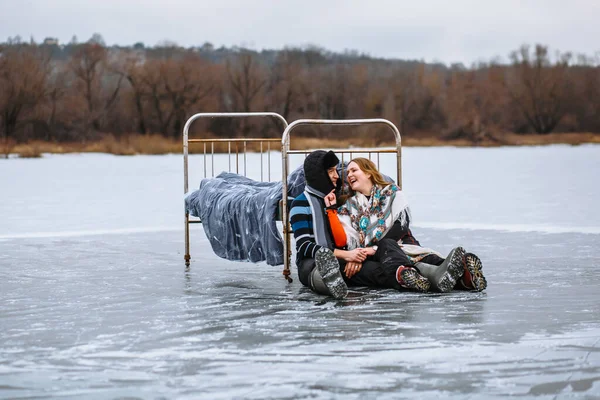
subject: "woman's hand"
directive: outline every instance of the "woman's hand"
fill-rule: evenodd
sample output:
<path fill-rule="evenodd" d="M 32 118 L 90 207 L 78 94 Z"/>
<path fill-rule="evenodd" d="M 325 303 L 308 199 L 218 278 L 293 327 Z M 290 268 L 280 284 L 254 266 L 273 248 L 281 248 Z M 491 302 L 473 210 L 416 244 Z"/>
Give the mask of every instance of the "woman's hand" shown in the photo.
<path fill-rule="evenodd" d="M 361 270 L 362 266 L 362 263 L 360 263 L 349 261 L 346 265 L 344 269 L 344 272 L 347 278 L 351 278 L 352 277 Z"/>
<path fill-rule="evenodd" d="M 333 205 L 336 205 L 337 202 L 335 193 L 335 189 L 328 194 L 324 197 L 324 200 L 326 207 L 329 207 Z"/>

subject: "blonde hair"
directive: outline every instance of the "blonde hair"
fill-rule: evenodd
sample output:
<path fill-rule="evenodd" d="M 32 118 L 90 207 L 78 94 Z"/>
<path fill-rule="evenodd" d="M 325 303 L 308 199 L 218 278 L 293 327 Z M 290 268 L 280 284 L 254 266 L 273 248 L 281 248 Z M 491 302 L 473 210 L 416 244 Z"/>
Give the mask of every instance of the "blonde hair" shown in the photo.
<path fill-rule="evenodd" d="M 378 171 L 377 167 L 374 162 L 369 159 L 361 157 L 351 159 L 350 163 L 352 162 L 356 163 L 361 170 L 366 174 L 368 174 L 371 176 L 370 181 L 375 185 L 382 186 L 386 186 L 394 183 L 386 181 L 382 174 Z"/>
<path fill-rule="evenodd" d="M 373 185 L 380 186 L 384 187 L 394 183 L 386 181 L 382 174 L 378 171 L 377 167 L 374 162 L 369 159 L 361 157 L 358 157 L 351 160 L 348 165 L 352 162 L 356 163 L 359 168 L 366 174 L 368 174 L 372 177 L 370 179 Z M 338 196 L 338 200 L 337 205 L 340 206 L 346 203 L 348 198 L 356 193 L 351 188 L 349 193 Z"/>

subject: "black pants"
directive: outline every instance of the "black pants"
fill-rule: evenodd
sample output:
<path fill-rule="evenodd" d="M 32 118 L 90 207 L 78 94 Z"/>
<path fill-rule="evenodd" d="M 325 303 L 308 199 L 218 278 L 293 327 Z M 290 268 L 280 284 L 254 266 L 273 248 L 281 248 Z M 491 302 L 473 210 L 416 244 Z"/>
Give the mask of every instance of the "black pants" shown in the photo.
<path fill-rule="evenodd" d="M 397 269 L 397 267 L 401 265 L 408 266 L 414 266 L 414 264 L 401 249 L 397 242 L 392 239 L 382 239 L 378 244 L 378 250 L 373 257 L 374 258 L 388 267 Z M 421 262 L 433 265 L 440 265 L 446 260 L 435 254 L 429 254 L 419 261 Z"/>
<path fill-rule="evenodd" d="M 432 254 L 428 255 L 421 260 L 421 262 L 433 265 L 441 265 L 445 260 L 446 259 L 442 258 L 435 254 Z"/>
<path fill-rule="evenodd" d="M 338 259 L 342 275 L 349 286 L 365 286 L 370 287 L 402 289 L 396 279 L 396 272 L 399 266 L 412 266 L 413 264 L 395 241 L 391 239 L 384 239 L 379 242 L 377 251 L 374 255 L 367 258 L 362 264 L 361 270 L 350 278 L 347 278 L 343 272 L 346 264 L 346 260 Z M 309 276 L 316 265 L 314 259 L 307 258 L 301 260 L 298 264 L 298 273 L 300 281 L 303 285 L 308 286 Z"/>

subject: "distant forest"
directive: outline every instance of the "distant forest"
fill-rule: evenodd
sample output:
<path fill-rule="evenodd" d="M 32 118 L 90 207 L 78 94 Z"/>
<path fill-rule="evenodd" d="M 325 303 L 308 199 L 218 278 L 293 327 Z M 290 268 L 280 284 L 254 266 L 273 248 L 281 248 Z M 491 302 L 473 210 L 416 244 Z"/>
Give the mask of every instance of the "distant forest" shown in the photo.
<path fill-rule="evenodd" d="M 600 57 L 554 52 L 542 45 L 523 46 L 512 53 L 508 65 L 492 61 L 471 66 L 435 64 L 415 61 L 376 58 L 352 52 L 333 53 L 317 47 L 293 48 L 259 52 L 243 48 L 216 48 L 207 42 L 200 47 L 182 48 L 171 42 L 147 48 L 142 42 L 129 47 L 106 46 L 101 36 L 96 34 L 89 40 L 80 44 L 75 38 L 65 46 L 51 37 L 40 43 L 12 38 L 0 44 L 0 136 L 4 142 L 20 143 L 35 140 L 60 142 L 97 140 L 108 133 L 115 136 L 156 133 L 172 138 L 180 137 L 187 117 L 199 112 L 273 111 L 279 113 L 290 122 L 300 118 L 338 119 L 359 118 L 385 118 L 394 122 L 405 136 L 429 136 L 445 138 L 466 138 L 475 142 L 489 135 L 500 135 L 504 132 L 546 134 L 552 132 L 600 132 Z M 214 120 L 202 129 L 217 137 L 227 136 L 277 135 L 272 126 L 261 121 Z"/>

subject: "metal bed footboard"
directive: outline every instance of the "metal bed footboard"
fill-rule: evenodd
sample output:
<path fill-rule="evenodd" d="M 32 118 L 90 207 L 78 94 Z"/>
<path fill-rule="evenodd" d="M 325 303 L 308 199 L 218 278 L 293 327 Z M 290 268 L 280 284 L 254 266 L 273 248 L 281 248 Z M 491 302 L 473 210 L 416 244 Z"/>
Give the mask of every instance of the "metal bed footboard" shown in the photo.
<path fill-rule="evenodd" d="M 235 138 L 213 139 L 189 139 L 189 130 L 192 123 L 198 119 L 215 118 L 237 118 L 260 117 L 271 117 L 282 122 L 284 128 L 288 128 L 288 123 L 281 115 L 271 112 L 248 112 L 244 113 L 199 113 L 194 115 L 187 120 L 183 130 L 184 185 L 184 194 L 188 193 L 189 184 L 188 173 L 188 148 L 190 144 L 195 144 L 202 143 L 204 146 L 203 160 L 204 164 L 204 177 L 207 178 L 207 162 L 210 155 L 212 165 L 211 168 L 211 175 L 214 176 L 214 151 L 215 143 L 227 143 L 229 160 L 229 172 L 233 172 L 232 167 L 231 158 L 235 150 L 235 172 L 239 174 L 240 168 L 240 157 L 242 157 L 244 177 L 246 174 L 246 163 L 247 143 L 260 143 L 261 165 L 261 181 L 263 181 L 263 154 L 267 154 L 267 179 L 270 180 L 271 171 L 270 150 L 280 150 L 281 143 L 281 139 L 277 138 Z M 189 267 L 191 258 L 190 251 L 190 234 L 189 225 L 192 223 L 203 223 L 198 219 L 191 219 L 186 209 L 184 222 L 185 236 L 185 253 L 184 258 L 186 267 Z M 283 180 L 287 182 L 283 174 Z M 240 152 L 240 144 L 242 148 Z M 271 148 L 272 143 L 274 148 Z"/>
<path fill-rule="evenodd" d="M 401 136 L 399 130 L 390 120 L 382 119 L 329 120 L 307 119 L 301 119 L 293 122 L 287 126 L 283 134 L 281 142 L 282 148 L 282 179 L 283 187 L 281 212 L 282 216 L 284 243 L 284 268 L 283 275 L 291 283 L 290 273 L 291 253 L 290 237 L 293 233 L 290 227 L 287 194 L 288 190 L 287 183 L 287 177 L 289 174 L 289 155 L 294 154 L 301 154 L 308 155 L 312 150 L 290 150 L 290 139 L 292 130 L 301 125 L 339 125 L 350 126 L 380 124 L 388 126 L 395 136 L 396 147 L 392 149 L 376 149 L 362 148 L 330 149 L 341 156 L 342 166 L 345 160 L 345 153 L 349 156 L 348 161 L 353 158 L 353 154 L 357 153 L 364 154 L 368 154 L 368 158 L 371 159 L 373 155 L 377 156 L 376 164 L 379 169 L 379 155 L 383 153 L 396 153 L 397 171 L 396 181 L 399 188 L 402 189 L 401 143 Z"/>

